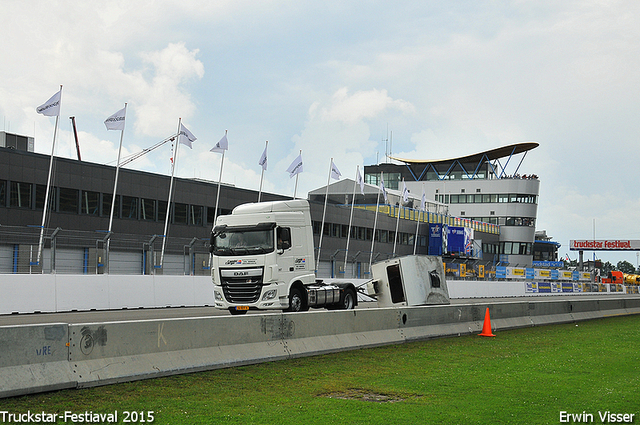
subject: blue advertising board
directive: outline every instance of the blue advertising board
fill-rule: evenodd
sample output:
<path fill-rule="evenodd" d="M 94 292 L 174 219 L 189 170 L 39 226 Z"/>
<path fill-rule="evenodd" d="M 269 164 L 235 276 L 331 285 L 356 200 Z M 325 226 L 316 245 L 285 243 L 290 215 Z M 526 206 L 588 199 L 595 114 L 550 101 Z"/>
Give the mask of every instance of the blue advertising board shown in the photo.
<path fill-rule="evenodd" d="M 560 268 L 564 266 L 564 263 L 561 261 L 533 261 L 533 267 L 548 267 L 550 268 L 555 267 Z"/>
<path fill-rule="evenodd" d="M 442 238 L 442 229 L 443 225 L 438 223 L 433 224 L 429 224 L 429 238 L 428 253 L 429 255 L 440 256 L 442 255 L 442 247 L 443 243 Z"/>
<path fill-rule="evenodd" d="M 496 269 L 496 278 L 506 278 L 506 267 L 504 266 L 497 266 Z"/>
<path fill-rule="evenodd" d="M 538 292 L 541 293 L 551 293 L 551 283 L 549 282 L 538 282 Z"/>
<path fill-rule="evenodd" d="M 448 226 L 447 243 L 447 251 L 450 253 L 457 253 L 461 254 L 470 255 L 471 254 L 471 250 L 470 229 L 460 227 Z"/>

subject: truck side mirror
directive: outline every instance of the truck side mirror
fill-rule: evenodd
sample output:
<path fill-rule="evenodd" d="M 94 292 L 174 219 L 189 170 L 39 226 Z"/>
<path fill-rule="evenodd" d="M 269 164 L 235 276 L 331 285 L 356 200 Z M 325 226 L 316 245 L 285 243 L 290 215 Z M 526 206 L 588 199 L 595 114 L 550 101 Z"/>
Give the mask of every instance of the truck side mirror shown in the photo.
<path fill-rule="evenodd" d="M 212 231 L 210 237 L 210 241 L 209 252 L 212 253 L 213 253 L 214 249 L 215 236 L 213 232 Z"/>

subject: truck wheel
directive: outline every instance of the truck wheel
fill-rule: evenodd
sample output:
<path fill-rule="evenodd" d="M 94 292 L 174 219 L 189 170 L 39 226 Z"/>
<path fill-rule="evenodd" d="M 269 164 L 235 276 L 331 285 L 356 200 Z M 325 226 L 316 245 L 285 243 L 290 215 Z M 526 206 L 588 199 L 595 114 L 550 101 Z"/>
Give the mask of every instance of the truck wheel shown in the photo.
<path fill-rule="evenodd" d="M 296 312 L 307 311 L 308 307 L 305 302 L 302 293 L 299 288 L 291 288 L 291 291 L 289 297 L 289 308 L 283 311 L 290 312 Z"/>
<path fill-rule="evenodd" d="M 350 310 L 355 308 L 356 299 L 356 295 L 352 288 L 348 288 L 343 291 L 343 296 L 340 302 L 340 304 L 339 309 Z"/>
<path fill-rule="evenodd" d="M 237 310 L 234 308 L 230 308 L 228 309 L 231 315 L 243 315 L 247 313 L 247 310 Z"/>

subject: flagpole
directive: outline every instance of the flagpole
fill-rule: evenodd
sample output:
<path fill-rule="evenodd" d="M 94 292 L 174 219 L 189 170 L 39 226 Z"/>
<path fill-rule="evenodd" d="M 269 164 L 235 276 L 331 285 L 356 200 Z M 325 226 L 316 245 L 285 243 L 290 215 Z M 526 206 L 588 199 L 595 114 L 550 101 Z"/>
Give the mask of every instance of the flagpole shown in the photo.
<path fill-rule="evenodd" d="M 422 192 L 421 203 L 418 212 L 418 217 L 416 227 L 416 233 L 414 239 L 414 248 L 413 255 L 416 255 L 417 247 L 418 234 L 419 230 L 420 218 L 420 212 L 423 211 L 423 218 L 424 216 L 424 202 L 425 198 L 424 189 L 424 182 L 422 185 Z"/>
<path fill-rule="evenodd" d="M 160 262 L 160 268 L 163 268 L 164 255 L 167 237 L 169 219 L 170 213 L 172 194 L 174 178 L 174 174 L 175 168 L 177 161 L 177 156 L 180 143 L 180 132 L 181 118 L 179 118 L 178 128 L 175 141 L 176 145 L 172 166 L 171 174 L 170 187 L 168 199 L 167 206 L 164 229 L 163 234 L 163 239 Z"/>
<path fill-rule="evenodd" d="M 120 166 L 121 152 L 123 142 L 124 128 L 122 128 L 117 159 L 117 163 L 115 175 L 114 187 L 113 191 L 109 222 L 108 231 L 108 235 L 110 235 L 112 230 L 112 225 L 114 213 L 115 204 L 117 189 L 118 179 Z M 107 274 L 109 271 L 109 261 L 108 261 L 110 249 L 110 236 L 107 240 L 106 255 L 106 264 Z M 125 116 L 126 112 L 127 103 L 125 103 Z"/>
<path fill-rule="evenodd" d="M 395 256 L 396 252 L 396 245 L 398 238 L 398 233 L 400 216 L 400 212 L 403 207 L 402 206 L 400 201 L 399 200 L 398 205 L 397 218 L 394 239 L 393 252 L 393 256 Z M 402 199 L 404 200 L 406 186 L 404 184 L 404 177 L 402 181 L 403 183 L 403 188 Z"/>
<path fill-rule="evenodd" d="M 218 184 L 216 200 L 214 215 L 214 227 L 216 222 L 218 212 L 219 197 L 220 193 L 221 180 L 223 169 L 224 157 L 226 149 L 222 149 L 222 154 L 220 170 Z M 225 130 L 225 138 L 227 134 L 227 130 Z"/>
<path fill-rule="evenodd" d="M 56 139 L 60 112 L 59 114 L 59 110 L 56 118 L 54 130 L 54 134 L 52 144 L 52 149 L 51 153 L 47 184 L 45 196 L 45 202 L 43 208 L 43 214 L 40 234 L 39 239 L 38 251 L 37 256 L 37 264 L 41 266 L 41 261 L 43 246 L 44 228 L 46 221 L 46 216 L 48 207 L 48 203 L 51 181 L 52 175 L 52 171 Z M 60 85 L 60 92 L 62 92 L 63 85 Z M 62 93 L 60 93 L 60 106 L 61 104 L 61 99 Z"/>
<path fill-rule="evenodd" d="M 358 180 L 357 176 L 359 175 L 359 165 L 357 165 L 356 180 L 355 178 L 352 198 L 352 202 L 350 214 L 350 218 L 348 230 L 346 246 L 344 268 L 345 276 L 346 278 L 346 270 L 347 266 L 348 254 L 350 239 L 351 228 L 355 201 L 357 181 Z"/>
<path fill-rule="evenodd" d="M 295 184 L 294 193 L 293 199 L 296 199 L 297 190 L 298 182 L 299 173 L 300 172 L 296 173 L 296 180 Z M 302 149 L 300 149 L 300 156 L 302 152 Z"/>
<path fill-rule="evenodd" d="M 380 187 L 377 195 L 377 199 L 375 215 L 373 231 L 372 236 L 372 240 L 369 265 L 369 271 L 371 277 L 371 269 L 373 258 L 374 247 L 375 239 L 375 234 L 377 223 L 379 205 L 380 191 Z"/>
<path fill-rule="evenodd" d="M 258 198 L 257 202 L 260 202 L 261 198 L 261 194 L 263 185 L 263 180 L 265 168 L 266 167 L 262 166 L 261 178 L 260 182 L 260 186 L 259 191 Z M 265 152 L 266 152 L 268 145 L 268 141 L 266 141 L 265 146 Z"/>
<path fill-rule="evenodd" d="M 333 166 L 333 158 L 331 158 L 327 183 L 325 194 L 324 206 L 322 220 L 320 235 L 319 241 L 318 254 L 316 262 L 316 266 L 315 271 L 318 272 L 323 236 L 323 231 L 325 222 L 325 218 L 327 203 L 331 173 Z"/>
<path fill-rule="evenodd" d="M 121 131 L 121 134 L 119 146 L 117 161 L 114 186 L 112 200 L 110 216 L 108 231 L 111 232 L 114 212 L 116 195 L 118 179 L 120 166 L 121 152 L 122 145 L 123 141 L 124 127 Z M 127 103 L 125 103 L 125 115 L 126 111 Z"/>
<path fill-rule="evenodd" d="M 396 225 L 394 238 L 393 251 L 393 256 L 395 256 L 396 252 L 396 245 L 398 237 L 398 232 L 400 216 L 400 210 L 401 206 L 399 202 L 398 205 L 398 207 Z"/>
<path fill-rule="evenodd" d="M 414 246 L 413 255 L 416 255 L 417 245 L 418 235 L 420 220 L 420 215 L 421 209 L 419 209 L 418 212 L 417 222 L 416 227 L 416 231 L 414 239 Z"/>

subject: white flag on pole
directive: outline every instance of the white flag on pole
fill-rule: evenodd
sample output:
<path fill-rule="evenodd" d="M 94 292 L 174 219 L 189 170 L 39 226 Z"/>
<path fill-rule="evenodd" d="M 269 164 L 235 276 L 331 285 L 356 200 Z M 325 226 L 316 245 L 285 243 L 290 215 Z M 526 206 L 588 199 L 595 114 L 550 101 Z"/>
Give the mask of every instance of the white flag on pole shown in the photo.
<path fill-rule="evenodd" d="M 334 162 L 332 160 L 331 165 L 331 178 L 338 180 L 340 179 L 341 175 L 341 174 Z"/>
<path fill-rule="evenodd" d="M 211 149 L 210 148 L 210 152 L 216 152 L 221 153 L 226 150 L 228 150 L 228 143 L 227 134 L 225 131 L 225 134 L 215 146 Z"/>
<path fill-rule="evenodd" d="M 61 99 L 61 90 L 60 90 L 44 103 L 36 108 L 36 112 L 43 115 L 48 116 L 59 116 Z"/>
<path fill-rule="evenodd" d="M 178 138 L 179 143 L 180 143 L 184 144 L 190 148 L 192 148 L 192 143 L 198 139 L 181 123 L 180 124 L 180 130 Z"/>
<path fill-rule="evenodd" d="M 408 202 L 408 198 L 409 192 L 403 179 L 403 185 L 402 198 L 404 203 L 406 203 Z"/>
<path fill-rule="evenodd" d="M 383 174 L 381 174 L 381 178 L 380 189 L 382 192 L 384 197 L 385 203 L 388 203 L 388 201 L 386 189 L 384 183 Z"/>
<path fill-rule="evenodd" d="M 362 177 L 359 171 L 359 167 L 357 170 L 356 181 L 359 184 L 360 188 L 361 194 L 364 195 L 364 182 Z"/>
<path fill-rule="evenodd" d="M 290 178 L 302 172 L 303 172 L 303 165 L 302 156 L 300 153 L 299 155 L 290 165 L 287 169 L 286 171 L 290 173 Z"/>
<path fill-rule="evenodd" d="M 260 158 L 258 163 L 262 168 L 262 169 L 266 171 L 267 169 L 267 146 L 265 146 L 264 150 Z"/>
<path fill-rule="evenodd" d="M 126 106 L 107 118 L 104 122 L 107 130 L 124 130 L 125 124 Z"/>

